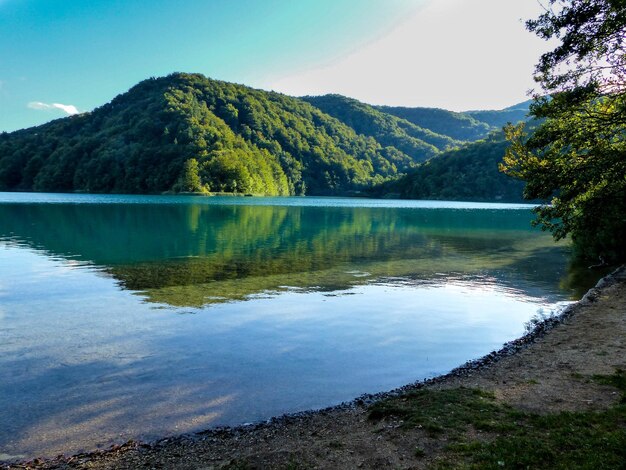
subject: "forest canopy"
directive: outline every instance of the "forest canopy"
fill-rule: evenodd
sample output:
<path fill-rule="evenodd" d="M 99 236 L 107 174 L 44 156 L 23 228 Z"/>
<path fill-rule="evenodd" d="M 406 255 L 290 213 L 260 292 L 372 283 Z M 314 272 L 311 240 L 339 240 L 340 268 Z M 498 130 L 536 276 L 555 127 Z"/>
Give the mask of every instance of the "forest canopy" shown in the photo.
<path fill-rule="evenodd" d="M 490 135 L 485 139 L 471 143 L 465 146 L 447 151 L 437 157 L 421 164 L 406 175 L 373 189 L 373 193 L 378 196 L 391 196 L 410 199 L 451 200 L 519 202 L 523 200 L 523 183 L 508 177 L 497 170 L 509 144 L 505 139 L 501 130 Z"/>

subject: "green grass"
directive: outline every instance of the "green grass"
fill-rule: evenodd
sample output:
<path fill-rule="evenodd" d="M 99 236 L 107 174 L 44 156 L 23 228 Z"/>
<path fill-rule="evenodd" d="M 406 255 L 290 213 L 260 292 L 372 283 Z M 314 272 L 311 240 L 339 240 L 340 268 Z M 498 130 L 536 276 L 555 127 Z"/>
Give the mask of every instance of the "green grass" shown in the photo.
<path fill-rule="evenodd" d="M 613 386 L 622 392 L 621 403 L 626 403 L 626 372 L 620 369 L 618 369 L 615 374 L 611 375 L 595 375 L 591 378 L 596 382 L 605 385 Z"/>
<path fill-rule="evenodd" d="M 405 427 L 421 427 L 430 433 L 443 434 L 456 438 L 457 442 L 449 445 L 447 457 L 438 465 L 442 468 L 498 469 L 626 469 L 626 372 L 618 370 L 614 375 L 594 376 L 590 380 L 606 385 L 612 386 L 622 392 L 621 402 L 603 411 L 565 412 L 542 415 L 519 412 L 508 406 L 496 403 L 492 395 L 479 390 L 461 388 L 441 391 L 423 390 L 375 404 L 370 411 L 370 419 L 377 420 L 392 416 L 402 419 Z M 489 431 L 492 438 L 482 441 L 463 441 L 462 432 L 471 426 L 478 430 Z"/>
<path fill-rule="evenodd" d="M 436 435 L 444 432 L 451 433 L 458 433 L 466 430 L 470 424 L 476 429 L 488 431 L 508 431 L 515 426 L 516 421 L 522 414 L 507 406 L 496 404 L 493 395 L 480 390 L 465 388 L 443 390 L 420 390 L 409 393 L 400 398 L 390 399 L 374 404 L 370 410 L 369 419 L 378 420 L 391 416 L 403 419 L 403 427 L 419 427 L 425 429 L 430 435 Z"/>
<path fill-rule="evenodd" d="M 495 469 L 500 468 L 544 468 L 565 469 L 580 468 L 597 469 L 604 468 L 611 469 L 626 468 L 626 408 L 621 405 L 604 412 L 561 413 L 544 416 L 531 416 L 515 431 L 498 436 L 494 441 L 471 446 L 459 453 L 470 461 L 469 468 Z"/>

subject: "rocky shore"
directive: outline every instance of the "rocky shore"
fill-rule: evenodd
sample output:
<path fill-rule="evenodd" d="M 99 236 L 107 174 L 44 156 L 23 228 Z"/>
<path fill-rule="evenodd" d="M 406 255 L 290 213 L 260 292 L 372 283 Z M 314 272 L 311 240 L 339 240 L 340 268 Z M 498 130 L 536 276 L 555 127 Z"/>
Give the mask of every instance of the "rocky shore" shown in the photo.
<path fill-rule="evenodd" d="M 215 429 L 202 433 L 165 439 L 150 444 L 131 442 L 100 452 L 4 465 L 2 469 L 70 469 L 124 469 L 147 468 L 187 469 L 324 468 L 342 469 L 363 468 L 427 468 L 455 460 L 459 442 L 491 442 L 499 436 L 498 426 L 487 429 L 471 424 L 453 432 L 445 425 L 436 433 L 421 424 L 407 424 L 408 414 L 390 414 L 372 420 L 371 405 L 382 403 L 400 411 L 423 391 L 478 390 L 491 400 L 489 404 L 533 416 L 564 412 L 592 412 L 610 409 L 620 401 L 620 391 L 610 384 L 591 378 L 608 376 L 626 368 L 626 269 L 621 268 L 603 279 L 578 302 L 571 305 L 558 315 L 536 323 L 527 335 L 514 341 L 478 360 L 469 362 L 444 376 L 404 387 L 384 394 L 362 396 L 352 402 L 324 410 L 281 417 L 262 424 L 223 429 Z"/>

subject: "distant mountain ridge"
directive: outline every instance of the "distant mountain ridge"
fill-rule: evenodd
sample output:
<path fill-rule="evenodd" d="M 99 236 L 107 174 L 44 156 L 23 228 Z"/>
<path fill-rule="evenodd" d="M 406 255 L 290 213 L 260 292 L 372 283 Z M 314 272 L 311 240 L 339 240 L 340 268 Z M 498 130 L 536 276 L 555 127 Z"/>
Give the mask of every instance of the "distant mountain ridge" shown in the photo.
<path fill-rule="evenodd" d="M 532 101 L 533 100 L 529 100 L 500 110 L 486 110 L 466 111 L 462 114 L 468 115 L 477 120 L 485 123 L 493 127 L 500 128 L 507 124 L 508 122 L 515 123 L 528 119 L 529 107 Z"/>
<path fill-rule="evenodd" d="M 492 127 L 475 119 L 468 115 L 437 108 L 418 108 L 381 106 L 377 108 L 384 112 L 398 117 L 414 124 L 418 126 L 427 128 L 437 133 L 444 133 L 455 139 L 463 141 L 473 141 L 481 138 L 487 135 Z"/>
<path fill-rule="evenodd" d="M 166 77 L 144 80 L 108 103 L 91 112 L 56 120 L 41 126 L 0 135 L 0 190 L 73 191 L 145 193 L 214 191 L 274 195 L 312 194 L 316 195 L 347 194 L 370 189 L 412 170 L 421 162 L 438 157 L 442 152 L 487 135 L 498 121 L 498 111 L 461 113 L 423 108 L 398 108 L 376 107 L 338 95 L 298 98 L 207 78 L 198 74 L 175 73 Z M 503 110 L 501 116 L 518 116 L 513 111 Z"/>
<path fill-rule="evenodd" d="M 455 112 L 437 108 L 376 106 L 376 108 L 381 111 L 408 121 L 415 125 L 429 129 L 434 132 L 444 134 L 454 139 L 465 141 L 473 141 L 484 138 L 491 132 L 499 130 L 509 122 L 516 123 L 527 119 L 531 100 L 500 110 L 483 110 L 459 112 Z"/>

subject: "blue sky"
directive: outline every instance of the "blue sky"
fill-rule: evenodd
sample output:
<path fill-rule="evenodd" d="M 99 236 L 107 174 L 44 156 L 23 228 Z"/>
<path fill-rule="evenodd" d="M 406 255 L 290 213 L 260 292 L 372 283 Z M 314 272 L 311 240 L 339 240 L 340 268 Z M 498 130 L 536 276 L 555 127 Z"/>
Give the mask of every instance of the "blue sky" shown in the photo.
<path fill-rule="evenodd" d="M 525 99 L 525 93 L 532 85 L 532 66 L 546 45 L 524 30 L 521 18 L 534 17 L 540 11 L 536 0 L 101 0 L 0 0 L 0 131 L 11 131 L 100 106 L 147 77 L 165 75 L 174 71 L 197 72 L 215 78 L 296 95 L 337 92 L 376 104 L 442 107 L 455 110 L 501 108 Z"/>

